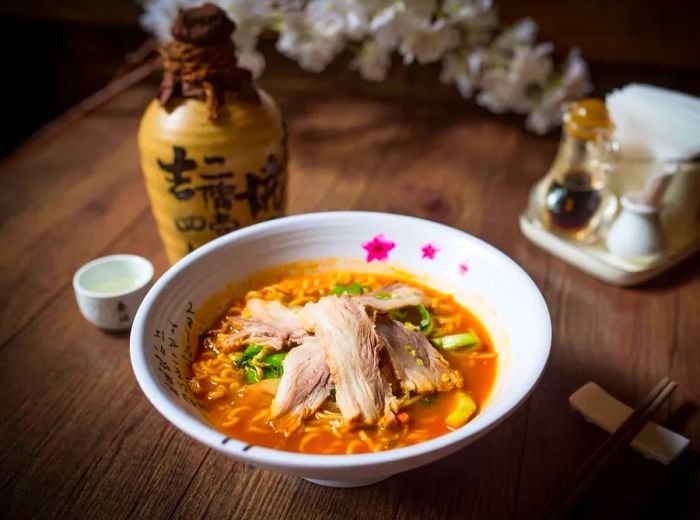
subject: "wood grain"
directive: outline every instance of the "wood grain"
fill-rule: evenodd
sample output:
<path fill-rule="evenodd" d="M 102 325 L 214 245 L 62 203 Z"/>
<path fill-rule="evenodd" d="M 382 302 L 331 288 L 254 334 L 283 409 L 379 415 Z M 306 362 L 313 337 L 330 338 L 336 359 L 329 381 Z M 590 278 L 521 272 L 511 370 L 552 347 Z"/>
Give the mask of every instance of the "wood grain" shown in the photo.
<path fill-rule="evenodd" d="M 305 481 L 238 464 L 196 443 L 167 423 L 150 405 L 136 385 L 129 363 L 127 336 L 102 333 L 82 320 L 72 297 L 71 274 L 89 258 L 113 252 L 132 252 L 153 259 L 159 275 L 167 266 L 150 212 L 138 165 L 134 131 L 153 87 L 139 84 L 49 136 L 33 141 L 1 165 L 0 227 L 6 246 L 0 252 L 0 378 L 2 385 L 0 413 L 0 503 L 7 518 L 529 518 L 555 492 L 561 482 L 604 440 L 604 434 L 571 412 L 566 397 L 581 384 L 592 379 L 633 405 L 661 375 L 669 374 L 680 386 L 659 418 L 692 439 L 692 449 L 675 464 L 664 468 L 629 451 L 582 506 L 581 517 L 633 516 L 653 510 L 690 518 L 697 511 L 700 422 L 696 411 L 700 390 L 700 278 L 695 260 L 641 289 L 625 290 L 606 286 L 547 256 L 520 236 L 516 222 L 531 184 L 545 172 L 556 148 L 556 139 L 525 135 L 517 118 L 496 117 L 465 104 L 378 101 L 351 97 L 286 97 L 277 93 L 291 129 L 290 213 L 338 209 L 375 209 L 415 215 L 454 225 L 487 240 L 514 258 L 530 273 L 548 301 L 555 330 L 552 358 L 541 383 L 527 402 L 493 432 L 453 456 L 366 488 L 345 490 L 321 488 Z"/>

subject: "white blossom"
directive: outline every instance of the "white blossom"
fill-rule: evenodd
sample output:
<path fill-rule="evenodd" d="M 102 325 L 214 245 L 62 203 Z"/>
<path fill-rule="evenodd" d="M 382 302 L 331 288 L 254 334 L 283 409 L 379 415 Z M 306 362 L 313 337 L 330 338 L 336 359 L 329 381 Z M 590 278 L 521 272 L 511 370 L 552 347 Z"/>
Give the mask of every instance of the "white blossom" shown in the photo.
<path fill-rule="evenodd" d="M 366 80 L 371 81 L 383 81 L 386 77 L 388 69 L 391 63 L 391 60 L 389 51 L 373 39 L 365 41 L 360 51 L 350 64 L 351 68 L 359 71 L 360 75 Z"/>
<path fill-rule="evenodd" d="M 257 40 L 259 36 L 266 28 L 269 14 L 273 8 L 274 4 L 271 0 L 219 0 L 217 3 L 227 14 L 234 22 L 236 26 L 233 37 L 234 43 L 244 54 L 253 52 L 257 45 Z"/>
<path fill-rule="evenodd" d="M 460 24 L 462 31 L 464 42 L 473 47 L 479 47 L 488 46 L 493 37 L 493 33 L 497 30 L 498 20 L 495 11 L 490 11 L 480 16 L 461 23 Z"/>
<path fill-rule="evenodd" d="M 509 27 L 500 29 L 494 0 L 142 0 L 144 7 L 141 24 L 161 41 L 171 39 L 170 29 L 179 11 L 211 2 L 221 7 L 237 25 L 233 36 L 239 65 L 250 70 L 257 76 L 265 69 L 265 59 L 257 49 L 259 36 L 266 30 L 277 34 L 277 50 L 296 61 L 306 71 L 321 72 L 344 50 L 357 50 L 349 65 L 368 81 L 383 81 L 390 69 L 392 52 L 398 51 L 405 63 L 416 62 L 422 64 L 441 61 L 440 82 L 454 85 L 463 97 L 468 98 L 476 94 L 477 103 L 496 113 L 508 111 L 528 114 L 526 125 L 532 131 L 543 133 L 560 120 L 561 102 L 582 97 L 591 89 L 587 66 L 576 49 L 572 50 L 560 69 L 554 69 L 551 43 L 536 43 L 537 25 L 532 19 L 526 18 Z"/>
<path fill-rule="evenodd" d="M 340 32 L 349 39 L 356 40 L 363 38 L 369 32 L 370 18 L 369 10 L 371 2 L 359 0 L 312 0 L 307 7 L 310 22 L 322 33 L 332 33 Z"/>
<path fill-rule="evenodd" d="M 445 0 L 442 5 L 442 10 L 444 14 L 453 20 L 460 22 L 474 20 L 479 18 L 485 14 L 493 12 L 493 0 Z"/>
<path fill-rule="evenodd" d="M 410 31 L 412 26 L 416 26 L 430 22 L 437 6 L 435 0 L 413 0 L 411 1 L 391 1 L 382 8 L 377 9 L 370 21 L 370 30 L 378 43 L 387 49 L 393 49 L 397 48 L 403 36 Z"/>
<path fill-rule="evenodd" d="M 303 69 L 313 72 L 321 72 L 336 56 L 344 48 L 344 40 L 341 33 L 328 31 L 324 33 L 317 31 L 309 22 L 305 15 L 300 13 L 287 13 L 281 25 L 280 35 L 277 41 L 277 48 L 280 52 L 297 61 Z"/>
<path fill-rule="evenodd" d="M 259 51 L 255 50 L 242 51 L 238 49 L 237 54 L 237 65 L 242 68 L 249 70 L 255 78 L 259 77 L 265 69 L 266 63 L 264 56 Z"/>
<path fill-rule="evenodd" d="M 444 19 L 440 19 L 431 23 L 422 21 L 416 24 L 410 25 L 410 29 L 404 30 L 403 39 L 399 48 L 400 53 L 403 55 L 405 63 L 410 63 L 416 61 L 421 64 L 431 63 L 438 60 L 448 51 L 459 45 L 459 32 L 453 27 L 447 24 Z"/>
<path fill-rule="evenodd" d="M 500 69 L 493 69 L 485 72 L 480 85 L 481 89 L 476 98 L 477 103 L 482 106 L 495 113 L 503 113 L 510 110 L 518 112 L 525 112 L 531 104 L 526 92 L 526 86 L 520 83 L 508 81 L 507 71 Z"/>
<path fill-rule="evenodd" d="M 551 73 L 553 66 L 551 55 L 554 46 L 550 43 L 537 44 L 534 48 L 528 47 L 518 47 L 515 52 L 509 71 L 509 80 L 513 82 L 518 82 L 526 84 L 535 83 L 542 81 Z"/>
<path fill-rule="evenodd" d="M 233 36 L 233 40 L 237 49 L 236 53 L 239 66 L 251 71 L 255 77 L 259 77 L 265 69 L 265 58 L 256 50 L 259 36 L 265 29 L 268 23 L 268 16 L 273 7 L 273 0 L 219 0 L 218 4 L 234 22 L 236 26 Z"/>
<path fill-rule="evenodd" d="M 172 26 L 180 11 L 204 4 L 206 0 L 144 0 L 144 11 L 139 20 L 142 26 L 152 33 L 161 41 L 165 41 L 172 40 L 171 30 Z"/>
<path fill-rule="evenodd" d="M 347 24 L 346 13 L 344 9 L 346 2 L 342 1 L 335 2 L 332 0 L 312 0 L 306 8 L 306 13 L 309 26 L 312 27 L 314 32 L 320 35 L 333 37 L 341 34 L 346 35 Z M 352 29 L 357 31 L 357 28 Z"/>
<path fill-rule="evenodd" d="M 518 46 L 525 45 L 530 45 L 534 42 L 538 28 L 536 23 L 531 18 L 526 18 L 517 22 L 511 27 L 502 32 L 493 42 L 493 48 L 497 50 L 503 50 L 508 51 Z"/>
<path fill-rule="evenodd" d="M 467 53 L 463 52 L 455 52 L 449 53 L 443 58 L 440 79 L 441 83 L 450 84 L 454 83 L 461 95 L 465 98 L 471 98 L 479 84 L 481 69 L 485 57 L 482 49 Z"/>
<path fill-rule="evenodd" d="M 544 90 L 539 100 L 535 105 L 525 121 L 528 129 L 541 135 L 545 133 L 560 122 L 561 116 L 561 106 L 564 101 L 579 99 L 591 91 L 593 87 L 588 80 L 588 66 L 581 57 L 578 49 L 572 49 L 564 63 L 561 75 L 561 79 L 552 86 Z"/>

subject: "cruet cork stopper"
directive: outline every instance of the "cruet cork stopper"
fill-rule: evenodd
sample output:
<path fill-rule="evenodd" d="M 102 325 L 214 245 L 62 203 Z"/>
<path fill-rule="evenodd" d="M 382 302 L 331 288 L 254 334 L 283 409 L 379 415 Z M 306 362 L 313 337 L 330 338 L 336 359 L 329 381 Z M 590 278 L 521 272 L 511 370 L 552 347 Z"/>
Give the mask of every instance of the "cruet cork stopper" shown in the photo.
<path fill-rule="evenodd" d="M 607 131 L 612 130 L 613 124 L 605 104 L 602 100 L 595 98 L 586 98 L 569 105 L 569 109 L 564 113 L 564 129 L 571 136 L 588 141 L 595 139 L 602 131 Z"/>

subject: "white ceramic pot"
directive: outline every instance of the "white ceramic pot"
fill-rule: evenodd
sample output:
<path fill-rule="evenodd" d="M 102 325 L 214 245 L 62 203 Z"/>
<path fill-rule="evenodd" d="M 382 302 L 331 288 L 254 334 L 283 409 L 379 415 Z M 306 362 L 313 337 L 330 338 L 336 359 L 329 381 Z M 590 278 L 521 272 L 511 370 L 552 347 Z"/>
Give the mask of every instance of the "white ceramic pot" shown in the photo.
<path fill-rule="evenodd" d="M 635 192 L 623 196 L 621 200 L 622 210 L 620 214 L 610 227 L 606 237 L 606 245 L 611 252 L 625 259 L 632 259 L 652 255 L 657 255 L 663 252 L 666 242 L 663 228 L 659 216 L 659 208 L 645 204 L 641 200 L 641 193 Z"/>
<path fill-rule="evenodd" d="M 544 299 L 528 275 L 508 257 L 479 239 L 447 226 L 424 220 L 391 214 L 360 212 L 338 212 L 300 215 L 251 226 L 222 237 L 196 250 L 174 265 L 154 286 L 139 309 L 131 333 L 131 360 L 138 382 L 151 403 L 174 425 L 193 438 L 241 462 L 301 477 L 323 485 L 349 487 L 371 484 L 395 474 L 429 463 L 463 448 L 489 431 L 517 408 L 534 388 L 545 366 L 550 351 L 551 323 Z M 416 445 L 374 453 L 350 455 L 319 455 L 288 452 L 250 445 L 227 437 L 210 426 L 189 395 L 183 371 L 192 355 L 190 340 L 212 324 L 199 322 L 196 310 L 230 283 L 244 278 L 259 270 L 292 262 L 332 258 L 344 259 L 381 272 L 395 267 L 424 277 L 422 282 L 452 294 L 478 316 L 489 331 L 499 355 L 499 367 L 494 389 L 478 415 L 463 427 L 453 432 Z M 385 244 L 384 250 L 371 248 L 372 243 Z M 389 258 L 367 262 L 373 255 L 381 257 Z"/>

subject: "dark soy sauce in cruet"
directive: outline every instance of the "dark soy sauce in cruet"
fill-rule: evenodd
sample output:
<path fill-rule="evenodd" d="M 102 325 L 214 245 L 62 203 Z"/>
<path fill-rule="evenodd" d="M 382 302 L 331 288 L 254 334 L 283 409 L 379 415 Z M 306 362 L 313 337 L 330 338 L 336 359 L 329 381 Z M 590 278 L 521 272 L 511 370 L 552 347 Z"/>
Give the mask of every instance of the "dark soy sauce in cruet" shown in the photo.
<path fill-rule="evenodd" d="M 584 170 L 573 170 L 568 172 L 560 179 L 553 180 L 546 195 L 546 208 L 552 224 L 566 230 L 576 230 L 586 227 L 600 206 L 601 199 L 600 188 L 594 185 L 592 176 Z"/>

